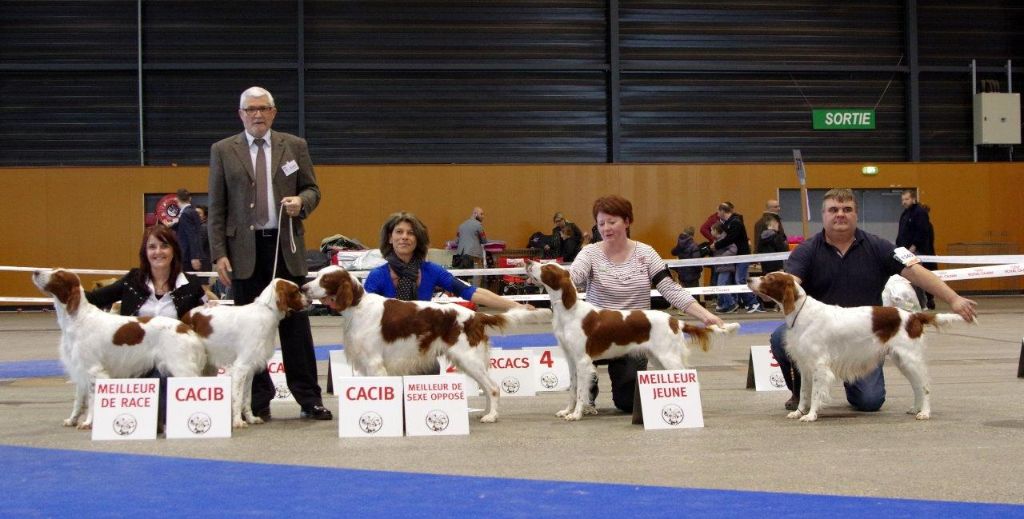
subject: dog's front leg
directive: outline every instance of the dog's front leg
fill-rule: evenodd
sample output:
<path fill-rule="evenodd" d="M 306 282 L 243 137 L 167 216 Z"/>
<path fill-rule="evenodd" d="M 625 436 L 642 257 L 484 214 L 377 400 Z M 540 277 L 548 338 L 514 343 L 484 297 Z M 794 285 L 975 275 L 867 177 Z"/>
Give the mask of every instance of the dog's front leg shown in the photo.
<path fill-rule="evenodd" d="M 231 366 L 229 370 L 229 374 L 232 385 L 232 397 L 231 401 L 232 411 L 232 428 L 244 428 L 248 426 L 248 423 L 262 423 L 262 420 L 252 414 L 251 403 L 245 402 L 252 397 L 247 398 L 251 391 L 251 377 L 249 373 L 250 370 L 241 366 L 236 363 Z"/>
<path fill-rule="evenodd" d="M 800 418 L 806 414 L 810 407 L 812 399 L 812 392 L 814 385 L 813 377 L 803 377 L 800 392 L 800 397 L 797 409 L 787 414 L 787 418 L 792 419 Z M 811 368 L 797 365 L 797 368 L 800 373 L 813 373 Z"/>
<path fill-rule="evenodd" d="M 570 386 L 568 391 L 569 397 L 569 402 L 566 408 L 561 410 L 556 413 L 556 417 L 563 417 L 570 413 L 575 409 L 577 401 L 577 390 L 579 383 L 575 362 L 569 360 L 567 363 L 570 380 Z M 572 359 L 567 354 L 566 359 Z"/>
<path fill-rule="evenodd" d="M 88 382 L 75 382 L 75 393 L 72 412 L 68 418 L 63 421 L 63 425 L 66 427 L 76 426 L 83 412 L 88 405 L 87 399 L 90 393 Z"/>
<path fill-rule="evenodd" d="M 93 421 L 93 412 L 95 405 L 95 384 L 97 379 L 107 379 L 111 377 L 100 367 L 90 370 L 85 419 L 78 424 L 77 428 L 81 430 L 91 430 Z"/>
<path fill-rule="evenodd" d="M 830 368 L 826 365 L 822 364 L 813 367 L 812 386 L 810 393 L 810 407 L 800 419 L 802 422 L 812 422 L 817 420 L 819 411 L 830 389 L 830 383 L 832 379 Z M 803 387 L 802 392 L 800 408 L 804 407 Z"/>
<path fill-rule="evenodd" d="M 576 393 L 575 391 L 576 398 L 571 410 L 567 409 L 565 413 L 561 417 L 568 421 L 578 421 L 582 416 L 589 397 L 590 382 L 596 373 L 592 362 L 589 357 L 584 356 L 576 361 Z"/>

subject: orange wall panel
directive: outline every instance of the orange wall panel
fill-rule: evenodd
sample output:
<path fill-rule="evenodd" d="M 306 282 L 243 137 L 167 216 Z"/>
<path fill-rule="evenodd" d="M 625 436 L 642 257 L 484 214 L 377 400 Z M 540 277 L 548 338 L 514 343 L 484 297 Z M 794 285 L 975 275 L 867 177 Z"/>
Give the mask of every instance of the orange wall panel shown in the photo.
<path fill-rule="evenodd" d="M 454 237 L 456 228 L 477 204 L 485 209 L 485 226 L 490 238 L 504 240 L 512 247 L 522 248 L 533 231 L 550 232 L 553 212 L 561 210 L 587 232 L 592 225 L 591 206 L 597 197 L 615 192 L 632 200 L 636 220 L 632 236 L 654 246 L 665 258 L 684 225 L 699 226 L 722 200 L 732 200 L 751 228 L 766 199 L 776 197 L 779 188 L 799 188 L 792 163 L 757 164 L 322 165 L 316 169 L 324 199 L 307 223 L 307 247 L 316 248 L 323 237 L 340 232 L 375 248 L 381 223 L 392 211 L 414 211 L 428 225 L 435 248 Z M 0 265 L 16 266 L 127 269 L 135 265 L 143 223 L 143 194 L 174 191 L 182 186 L 194 192 L 207 192 L 207 167 L 122 167 L 118 168 L 0 168 L 0 186 L 6 198 L 0 209 Z M 938 254 L 945 254 L 951 242 L 1005 242 L 1021 248 L 1024 211 L 1024 166 L 1012 163 L 881 163 L 877 177 L 860 175 L 861 164 L 808 164 L 808 187 L 898 188 L 919 187 L 922 201 L 931 206 Z M 38 296 L 26 273 L 0 272 L 0 296 Z M 957 289 L 1022 289 L 1020 278 L 956 284 Z M 821 201 L 812 200 L 812 212 Z"/>

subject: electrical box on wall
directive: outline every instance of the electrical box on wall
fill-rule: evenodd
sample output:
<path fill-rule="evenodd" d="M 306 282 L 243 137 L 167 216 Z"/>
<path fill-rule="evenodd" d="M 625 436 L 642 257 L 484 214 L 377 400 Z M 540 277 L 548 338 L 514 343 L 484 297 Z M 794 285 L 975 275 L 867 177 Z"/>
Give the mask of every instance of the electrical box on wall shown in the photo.
<path fill-rule="evenodd" d="M 974 98 L 974 144 L 978 145 L 987 144 L 1021 144 L 1021 106 L 1019 93 L 977 93 Z"/>

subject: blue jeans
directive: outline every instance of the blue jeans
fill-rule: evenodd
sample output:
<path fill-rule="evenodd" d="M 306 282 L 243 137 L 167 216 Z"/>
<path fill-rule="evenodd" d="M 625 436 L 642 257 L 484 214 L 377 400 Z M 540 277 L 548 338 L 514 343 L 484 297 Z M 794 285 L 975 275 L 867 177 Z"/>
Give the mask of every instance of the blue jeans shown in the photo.
<path fill-rule="evenodd" d="M 852 382 L 843 382 L 848 402 L 857 410 L 867 412 L 877 411 L 881 408 L 885 400 L 886 393 L 882 365 L 878 366 L 874 371 Z M 770 336 L 770 348 L 783 373 L 788 388 L 796 394 L 799 394 L 801 385 L 799 372 L 786 353 L 784 347 L 784 335 L 788 324 L 782 323 Z"/>
<path fill-rule="evenodd" d="M 733 284 L 734 272 L 715 272 L 714 286 L 727 286 Z M 731 294 L 719 294 L 717 297 L 717 305 L 720 310 L 729 308 L 735 305 L 735 297 Z"/>
<path fill-rule="evenodd" d="M 750 265 L 749 263 L 736 263 L 735 280 L 735 284 L 742 285 L 746 285 L 747 282 Z M 745 293 L 741 293 L 738 295 L 741 306 L 748 309 L 758 302 L 757 297 L 752 293 L 749 292 Z"/>

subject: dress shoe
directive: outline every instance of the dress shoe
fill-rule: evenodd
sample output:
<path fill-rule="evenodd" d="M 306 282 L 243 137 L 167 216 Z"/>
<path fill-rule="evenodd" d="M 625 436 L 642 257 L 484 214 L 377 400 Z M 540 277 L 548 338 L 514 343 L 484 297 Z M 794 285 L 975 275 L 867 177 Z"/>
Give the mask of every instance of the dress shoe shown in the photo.
<path fill-rule="evenodd" d="M 791 411 L 798 409 L 800 397 L 796 394 L 793 394 L 785 403 L 785 409 Z"/>
<path fill-rule="evenodd" d="M 304 419 L 323 420 L 332 420 L 333 416 L 332 412 L 321 405 L 316 405 L 304 408 L 303 408 L 299 416 Z"/>
<path fill-rule="evenodd" d="M 263 422 L 267 422 L 271 421 L 272 417 L 271 416 L 271 412 L 269 408 L 267 408 L 260 411 L 252 413 L 254 416 L 260 418 Z"/>

